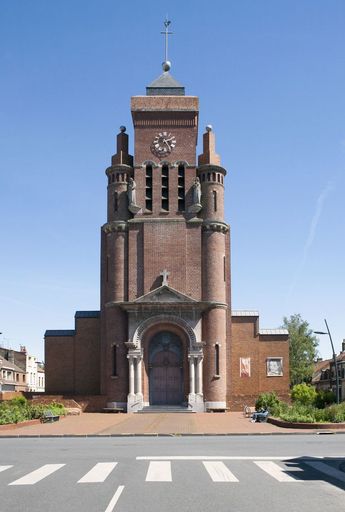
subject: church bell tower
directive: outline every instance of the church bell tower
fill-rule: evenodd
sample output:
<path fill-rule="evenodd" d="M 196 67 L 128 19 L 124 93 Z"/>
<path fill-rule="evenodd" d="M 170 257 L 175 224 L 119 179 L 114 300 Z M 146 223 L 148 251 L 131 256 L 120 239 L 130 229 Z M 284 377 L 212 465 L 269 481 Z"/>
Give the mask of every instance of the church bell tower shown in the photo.
<path fill-rule="evenodd" d="M 146 95 L 131 97 L 131 108 L 134 130 L 134 158 L 129 154 L 128 137 L 125 127 L 121 127 L 117 139 L 117 150 L 106 173 L 108 180 L 107 222 L 102 228 L 101 269 L 101 391 L 113 406 L 126 407 L 129 413 L 148 407 L 178 406 L 197 411 L 226 408 L 227 395 L 227 350 L 230 334 L 230 294 L 229 227 L 224 220 L 224 181 L 226 173 L 215 150 L 215 137 L 211 125 L 207 126 L 203 138 L 203 151 L 197 160 L 196 154 L 198 131 L 198 97 L 185 95 L 185 88 L 172 77 L 167 54 L 168 29 L 170 21 L 165 21 L 166 52 L 162 74 L 146 88 Z"/>

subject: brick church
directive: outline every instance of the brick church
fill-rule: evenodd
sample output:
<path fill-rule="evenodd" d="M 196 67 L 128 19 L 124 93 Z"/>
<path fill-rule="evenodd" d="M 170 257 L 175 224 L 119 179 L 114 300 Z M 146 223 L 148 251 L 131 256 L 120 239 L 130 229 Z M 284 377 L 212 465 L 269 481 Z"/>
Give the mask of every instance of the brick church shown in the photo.
<path fill-rule="evenodd" d="M 45 334 L 46 393 L 93 397 L 98 399 L 98 407 L 121 407 L 132 413 L 153 406 L 176 406 L 198 412 L 211 410 L 240 409 L 244 402 L 252 405 L 259 393 L 274 390 L 282 397 L 287 397 L 289 386 L 289 348 L 287 331 L 282 329 L 259 329 L 259 314 L 255 311 L 231 311 L 230 227 L 224 217 L 224 194 L 227 172 L 215 150 L 215 136 L 211 126 L 207 126 L 203 138 L 202 154 L 196 156 L 198 132 L 198 97 L 185 95 L 185 88 L 170 75 L 170 62 L 163 62 L 163 74 L 146 88 L 146 95 L 131 97 L 131 110 L 134 128 L 134 155 L 129 154 L 129 140 L 125 127 L 121 127 L 117 139 L 117 149 L 106 172 L 107 180 L 107 222 L 101 227 L 101 276 L 100 311 L 76 311 L 74 330 L 48 330 Z"/>

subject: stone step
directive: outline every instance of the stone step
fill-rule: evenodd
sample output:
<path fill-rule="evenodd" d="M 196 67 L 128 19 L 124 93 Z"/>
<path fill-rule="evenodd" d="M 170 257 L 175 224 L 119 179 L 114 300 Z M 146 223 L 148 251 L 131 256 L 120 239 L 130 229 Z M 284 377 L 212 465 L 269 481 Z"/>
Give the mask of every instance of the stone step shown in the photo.
<path fill-rule="evenodd" d="M 168 406 L 170 405 L 161 405 L 163 406 L 157 405 L 153 405 L 151 406 L 146 406 L 141 410 L 137 411 L 137 413 L 145 414 L 146 413 L 193 413 L 194 411 L 189 408 L 185 406 L 174 405 Z"/>

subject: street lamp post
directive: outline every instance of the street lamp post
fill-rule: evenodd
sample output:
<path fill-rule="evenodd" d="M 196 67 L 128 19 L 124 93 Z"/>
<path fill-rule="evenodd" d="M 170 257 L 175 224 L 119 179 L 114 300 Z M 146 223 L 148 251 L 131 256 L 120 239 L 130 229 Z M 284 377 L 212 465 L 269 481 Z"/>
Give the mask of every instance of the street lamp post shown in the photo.
<path fill-rule="evenodd" d="M 322 335 L 328 335 L 330 340 L 332 349 L 334 365 L 335 369 L 336 383 L 336 401 L 338 405 L 340 401 L 339 398 L 339 390 L 340 392 L 339 385 L 339 380 L 338 369 L 336 353 L 335 352 L 333 342 L 326 318 L 324 320 L 327 330 L 327 332 L 321 331 L 314 331 L 315 334 Z"/>

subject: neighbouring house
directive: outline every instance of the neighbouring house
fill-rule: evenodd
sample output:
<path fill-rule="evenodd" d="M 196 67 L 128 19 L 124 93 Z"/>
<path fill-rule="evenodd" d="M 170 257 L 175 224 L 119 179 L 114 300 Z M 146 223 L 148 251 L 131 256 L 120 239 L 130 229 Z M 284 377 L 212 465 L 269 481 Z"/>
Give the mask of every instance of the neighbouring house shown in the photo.
<path fill-rule="evenodd" d="M 0 357 L 0 391 L 27 391 L 25 372 L 13 362 L 6 359 Z"/>
<path fill-rule="evenodd" d="M 40 362 L 37 362 L 37 372 L 36 389 L 33 391 L 40 392 L 44 392 L 45 390 L 45 370 L 44 363 Z"/>
<path fill-rule="evenodd" d="M 44 392 L 45 388 L 45 378 L 44 365 L 38 361 L 36 356 L 29 355 L 25 346 L 21 346 L 19 351 L 7 348 L 0 347 L 0 359 L 2 362 L 1 376 L 6 375 L 6 382 L 4 381 L 2 389 L 4 391 L 21 391 Z M 10 380 L 14 377 L 13 381 Z M 13 374 L 11 377 L 11 371 Z"/>
<path fill-rule="evenodd" d="M 335 367 L 333 358 L 325 360 L 318 360 L 315 364 L 314 371 L 312 379 L 312 383 L 317 390 L 332 390 L 336 395 L 336 378 Z M 345 401 L 345 338 L 342 343 L 342 350 L 339 355 L 336 356 L 339 380 L 339 397 L 340 401 Z"/>

